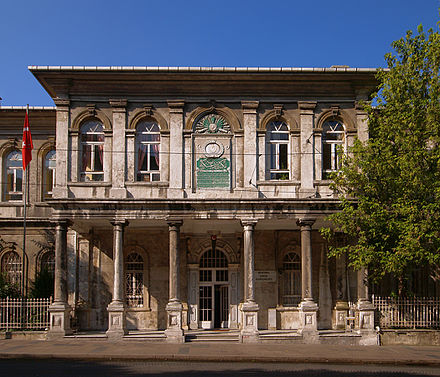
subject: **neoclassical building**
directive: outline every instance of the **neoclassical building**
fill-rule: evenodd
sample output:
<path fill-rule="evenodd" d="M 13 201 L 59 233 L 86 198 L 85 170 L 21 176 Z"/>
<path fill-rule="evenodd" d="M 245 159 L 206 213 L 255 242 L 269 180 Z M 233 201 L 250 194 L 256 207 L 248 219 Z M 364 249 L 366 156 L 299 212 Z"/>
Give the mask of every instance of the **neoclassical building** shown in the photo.
<path fill-rule="evenodd" d="M 325 218 L 340 207 L 336 194 L 329 188 L 329 174 L 338 168 L 338 148 L 348 151 L 355 138 L 367 140 L 366 115 L 359 105 L 376 88 L 375 69 L 358 69 L 345 67 L 317 68 L 92 67 L 60 67 L 30 66 L 30 71 L 54 100 L 55 108 L 30 108 L 30 124 L 34 142 L 33 159 L 30 166 L 27 251 L 22 252 L 23 196 L 20 143 L 25 108 L 0 106 L 2 201 L 0 225 L 1 269 L 19 282 L 22 262 L 26 264 L 28 282 L 42 266 L 51 266 L 55 275 L 54 302 L 51 307 L 50 337 L 64 336 L 76 331 L 101 330 L 111 339 L 121 339 L 129 333 L 156 333 L 171 342 L 181 342 L 196 330 L 229 329 L 243 342 L 269 341 L 273 334 L 289 334 L 304 342 L 330 341 L 329 334 L 344 333 L 349 315 L 355 318 L 354 342 L 367 344 L 375 341 L 373 309 L 369 301 L 364 271 L 351 271 L 344 258 L 327 259 L 327 246 L 318 229 L 329 225 Z M 55 252 L 41 246 L 55 239 Z"/>

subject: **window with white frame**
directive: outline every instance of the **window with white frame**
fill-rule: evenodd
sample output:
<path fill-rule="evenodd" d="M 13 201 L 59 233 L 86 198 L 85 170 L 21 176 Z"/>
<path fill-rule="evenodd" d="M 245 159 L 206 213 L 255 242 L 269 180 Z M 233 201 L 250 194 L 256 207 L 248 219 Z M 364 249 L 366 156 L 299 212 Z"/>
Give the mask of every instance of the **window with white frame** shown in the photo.
<path fill-rule="evenodd" d="M 283 273 L 282 302 L 284 306 L 293 306 L 299 304 L 301 300 L 301 259 L 299 255 L 294 252 L 289 252 L 283 259 L 283 267 L 282 269 Z"/>
<path fill-rule="evenodd" d="M 149 121 L 145 121 L 138 124 L 136 131 L 136 181 L 151 182 L 160 180 L 160 130 L 158 124 L 155 122 Z"/>
<path fill-rule="evenodd" d="M 141 255 L 137 253 L 133 252 L 128 254 L 126 258 L 125 264 L 126 300 L 128 307 L 143 307 L 144 303 L 143 291 L 144 283 L 144 261 Z"/>
<path fill-rule="evenodd" d="M 289 130 L 287 124 L 281 121 L 271 121 L 267 127 L 266 138 L 266 173 L 267 179 L 274 180 L 290 180 L 289 156 L 290 154 L 289 139 Z"/>
<path fill-rule="evenodd" d="M 103 165 L 104 135 L 103 125 L 99 121 L 94 120 L 86 122 L 82 125 L 80 134 L 81 140 L 81 181 L 103 181 L 104 178 Z"/>
<path fill-rule="evenodd" d="M 7 155 L 5 165 L 5 178 L 6 186 L 4 195 L 5 199 L 9 201 L 22 200 L 23 188 L 23 175 L 22 156 L 21 152 L 14 150 Z"/>
<path fill-rule="evenodd" d="M 329 120 L 324 123 L 322 129 L 322 179 L 328 179 L 331 173 L 337 171 L 340 165 L 338 150 L 339 148 L 343 148 L 345 136 L 345 131 L 343 123 L 337 120 Z"/>
<path fill-rule="evenodd" d="M 21 286 L 22 268 L 21 259 L 19 255 L 14 251 L 8 251 L 3 255 L 1 263 L 1 270 L 4 275 L 9 282 L 17 286 L 17 287 Z"/>
<path fill-rule="evenodd" d="M 43 177 L 43 199 L 48 199 L 52 198 L 52 191 L 55 184 L 55 180 L 56 158 L 56 150 L 50 150 L 45 156 L 44 162 Z"/>

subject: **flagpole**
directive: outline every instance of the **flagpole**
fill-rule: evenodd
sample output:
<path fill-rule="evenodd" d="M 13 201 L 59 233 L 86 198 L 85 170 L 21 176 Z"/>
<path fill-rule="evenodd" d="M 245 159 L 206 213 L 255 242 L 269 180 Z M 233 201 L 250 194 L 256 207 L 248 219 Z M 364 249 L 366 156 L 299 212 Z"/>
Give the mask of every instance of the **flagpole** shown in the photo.
<path fill-rule="evenodd" d="M 22 296 L 25 297 L 26 293 L 25 282 L 26 284 L 25 275 L 25 266 L 27 257 L 26 252 L 26 226 L 27 204 L 27 196 L 28 174 L 28 169 L 24 168 L 23 175 L 24 182 L 23 205 L 23 248 L 22 271 Z M 26 112 L 26 117 L 28 117 L 29 106 L 27 103 Z M 22 154 L 22 160 L 24 157 L 22 152 Z"/>

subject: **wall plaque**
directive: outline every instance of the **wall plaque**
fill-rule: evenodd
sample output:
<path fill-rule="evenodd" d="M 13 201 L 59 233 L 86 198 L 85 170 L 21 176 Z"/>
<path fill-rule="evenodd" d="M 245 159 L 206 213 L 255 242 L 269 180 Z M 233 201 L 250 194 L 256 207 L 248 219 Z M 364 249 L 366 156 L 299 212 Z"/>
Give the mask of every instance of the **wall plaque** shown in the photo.
<path fill-rule="evenodd" d="M 258 282 L 276 282 L 277 278 L 276 273 L 276 271 L 255 271 L 255 281 Z"/>

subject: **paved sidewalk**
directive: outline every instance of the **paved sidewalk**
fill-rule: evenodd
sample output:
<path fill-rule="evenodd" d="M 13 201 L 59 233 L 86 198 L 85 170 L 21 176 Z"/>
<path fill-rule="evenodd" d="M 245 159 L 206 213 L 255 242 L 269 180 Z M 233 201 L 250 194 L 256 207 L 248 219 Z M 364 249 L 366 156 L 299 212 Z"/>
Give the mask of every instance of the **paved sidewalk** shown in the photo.
<path fill-rule="evenodd" d="M 28 340 L 10 340 L 0 340 L 0 359 L 10 358 L 53 359 L 110 360 L 139 360 L 162 361 L 171 360 L 178 361 L 271 362 L 353 364 L 421 365 L 430 366 L 440 366 L 440 347 L 428 346 L 356 346 L 277 344 L 270 345 L 264 344 L 205 343 L 185 344 L 181 345 L 138 341 L 127 341 L 115 342 L 91 340 L 72 340 L 50 341 Z"/>

